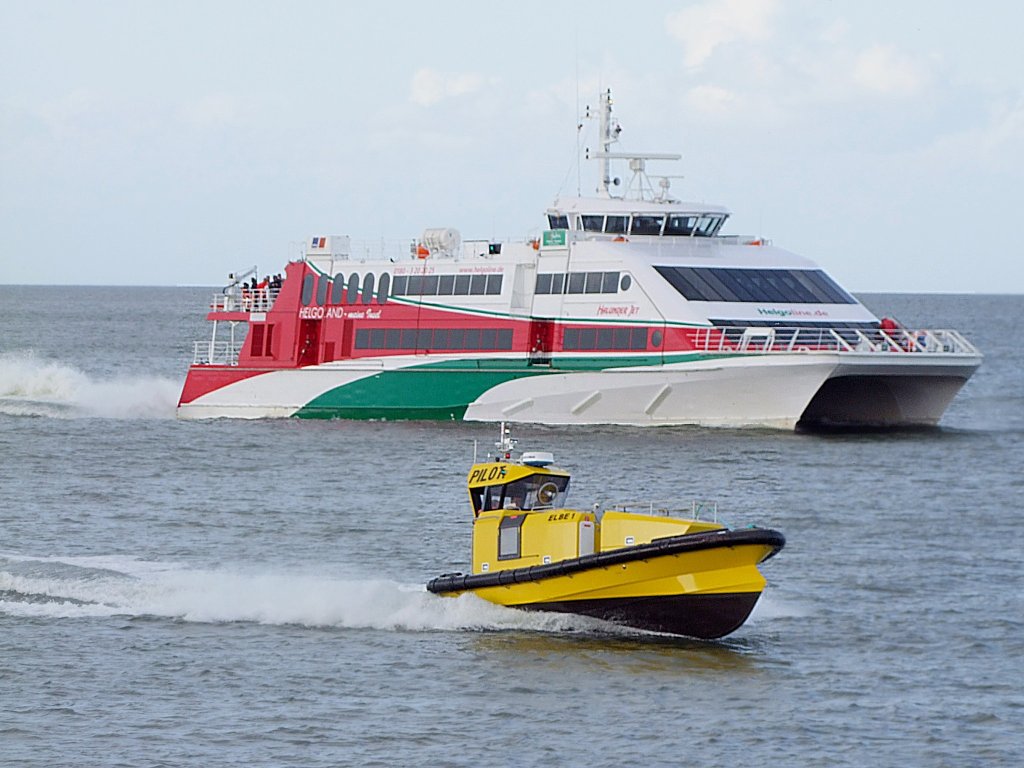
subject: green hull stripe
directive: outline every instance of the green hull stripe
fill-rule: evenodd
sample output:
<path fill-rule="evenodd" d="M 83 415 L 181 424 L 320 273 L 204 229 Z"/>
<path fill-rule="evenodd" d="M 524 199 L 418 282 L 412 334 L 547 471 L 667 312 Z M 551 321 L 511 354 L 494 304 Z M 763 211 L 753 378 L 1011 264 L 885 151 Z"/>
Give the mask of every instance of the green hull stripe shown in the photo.
<path fill-rule="evenodd" d="M 693 353 L 667 356 L 620 356 L 556 358 L 551 366 L 530 366 L 525 359 L 479 359 L 447 360 L 386 371 L 332 389 L 313 399 L 296 413 L 295 417 L 310 419 L 320 418 L 414 420 L 461 420 L 470 404 L 486 391 L 505 382 L 532 376 L 612 370 L 627 367 L 655 367 L 667 363 L 694 362 L 736 355 L 706 355 Z"/>

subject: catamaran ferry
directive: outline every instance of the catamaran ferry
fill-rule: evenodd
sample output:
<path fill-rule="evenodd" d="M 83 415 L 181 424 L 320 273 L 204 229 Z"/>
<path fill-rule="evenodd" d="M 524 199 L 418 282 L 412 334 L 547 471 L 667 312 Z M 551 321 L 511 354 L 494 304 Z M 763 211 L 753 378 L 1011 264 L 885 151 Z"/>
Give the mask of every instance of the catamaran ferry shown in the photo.
<path fill-rule="evenodd" d="M 197 342 L 178 406 L 179 417 L 429 419 L 558 424 L 693 425 L 737 427 L 893 427 L 934 425 L 981 362 L 982 354 L 956 330 L 911 329 L 875 316 L 815 263 L 759 238 L 721 234 L 730 212 L 722 207 L 673 199 L 667 177 L 654 183 L 645 170 L 647 161 L 679 159 L 678 155 L 612 152 L 620 131 L 607 91 L 600 104 L 600 184 L 595 197 L 558 198 L 546 212 L 546 225 L 537 238 L 518 242 L 463 240 L 455 229 L 429 229 L 400 254 L 372 253 L 340 235 L 311 237 L 279 281 L 256 283 L 257 269 L 231 277 L 210 305 L 211 337 Z M 634 176 L 616 197 L 609 163 L 626 160 Z"/>

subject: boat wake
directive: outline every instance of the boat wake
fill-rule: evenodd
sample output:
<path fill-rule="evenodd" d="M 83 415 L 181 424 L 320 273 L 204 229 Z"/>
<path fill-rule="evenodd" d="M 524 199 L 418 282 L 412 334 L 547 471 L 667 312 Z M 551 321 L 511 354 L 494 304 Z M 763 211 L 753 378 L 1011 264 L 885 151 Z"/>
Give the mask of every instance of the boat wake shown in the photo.
<path fill-rule="evenodd" d="M 330 577 L 305 572 L 205 569 L 121 557 L 37 558 L 0 553 L 0 615 L 54 619 L 110 617 L 150 617 L 202 623 L 252 622 L 261 624 L 335 628 L 361 628 L 398 631 L 470 630 L 483 631 L 513 630 L 543 632 L 608 632 L 609 625 L 582 617 L 524 612 L 497 606 L 469 594 L 455 599 L 433 596 L 420 585 L 410 585 L 388 580 Z"/>
<path fill-rule="evenodd" d="M 0 415 L 71 419 L 78 418 L 151 419 L 174 418 L 177 399 L 181 386 L 179 381 L 151 376 L 133 376 L 99 380 L 69 365 L 40 359 L 32 352 L 0 353 Z"/>

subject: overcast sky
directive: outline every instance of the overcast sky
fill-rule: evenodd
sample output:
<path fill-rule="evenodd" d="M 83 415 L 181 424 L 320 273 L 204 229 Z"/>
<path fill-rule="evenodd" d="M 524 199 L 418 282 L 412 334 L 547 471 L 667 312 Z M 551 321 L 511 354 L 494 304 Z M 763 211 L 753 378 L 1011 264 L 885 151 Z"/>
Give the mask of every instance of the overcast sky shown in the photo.
<path fill-rule="evenodd" d="M 456 227 L 464 237 L 524 237 L 540 230 L 543 211 L 556 195 L 576 193 L 577 108 L 595 103 L 599 87 L 611 87 L 624 131 L 619 149 L 683 153 L 672 190 L 680 199 L 722 204 L 734 212 L 725 232 L 764 235 L 777 245 L 810 256 L 853 291 L 1024 292 L 1024 36 L 1024 5 L 1008 2 L 710 0 L 699 2 L 372 2 L 0 2 L 0 283 L 221 285 L 227 272 L 257 263 L 262 273 L 279 271 L 307 235 L 340 233 L 373 240 L 413 238 L 426 227 Z M 596 168 L 583 166 L 582 189 L 592 192 Z M 587 125 L 584 144 L 594 146 L 597 125 Z"/>

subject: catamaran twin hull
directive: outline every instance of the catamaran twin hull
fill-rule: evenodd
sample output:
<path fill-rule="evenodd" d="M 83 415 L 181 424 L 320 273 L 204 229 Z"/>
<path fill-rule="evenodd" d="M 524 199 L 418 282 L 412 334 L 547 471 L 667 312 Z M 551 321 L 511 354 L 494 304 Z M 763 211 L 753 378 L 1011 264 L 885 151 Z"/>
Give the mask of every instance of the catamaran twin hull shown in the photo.
<path fill-rule="evenodd" d="M 797 426 L 934 426 L 980 361 L 971 355 L 958 359 L 947 355 L 801 351 L 787 354 L 680 354 L 669 362 L 613 367 L 614 362 L 568 357 L 537 366 L 521 356 L 472 359 L 442 355 L 369 358 L 281 370 L 225 366 L 193 367 L 178 410 L 181 418 L 266 418 L 271 417 L 501 421 L 554 424 L 683 425 L 793 429 Z"/>

